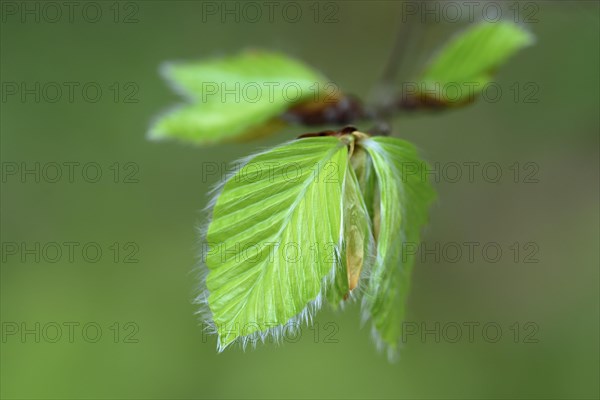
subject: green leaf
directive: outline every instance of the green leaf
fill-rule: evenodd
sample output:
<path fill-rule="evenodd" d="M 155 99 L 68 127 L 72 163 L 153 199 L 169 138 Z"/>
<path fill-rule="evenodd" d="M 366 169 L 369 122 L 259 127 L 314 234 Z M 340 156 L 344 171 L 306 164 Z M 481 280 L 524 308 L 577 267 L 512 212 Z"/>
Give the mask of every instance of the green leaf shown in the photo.
<path fill-rule="evenodd" d="M 366 260 L 369 256 L 372 243 L 371 225 L 368 212 L 353 168 L 349 168 L 347 173 L 344 188 L 343 213 L 344 229 L 344 253 L 347 273 L 348 285 L 350 291 L 354 290 L 358 285 L 360 275 Z"/>
<path fill-rule="evenodd" d="M 430 102 L 462 104 L 474 100 L 473 96 L 479 93 L 485 85 L 491 81 L 493 72 L 511 56 L 521 49 L 532 44 L 534 40 L 534 36 L 522 27 L 510 22 L 503 21 L 495 23 L 480 23 L 466 30 L 450 41 L 430 64 L 421 76 L 421 95 L 429 98 Z"/>
<path fill-rule="evenodd" d="M 340 257 L 337 258 L 334 273 L 333 280 L 329 286 L 327 287 L 326 296 L 328 302 L 335 311 L 343 304 L 343 302 L 347 297 L 350 291 L 349 290 L 348 279 L 346 265 L 344 261 L 345 255 L 343 248 L 342 247 Z"/>
<path fill-rule="evenodd" d="M 353 168 L 356 172 L 357 179 L 370 220 L 374 227 L 378 229 L 379 223 L 379 192 L 376 175 L 371 157 L 365 149 L 361 147 L 356 147 L 353 155 L 351 159 Z"/>
<path fill-rule="evenodd" d="M 195 62 L 167 63 L 163 69 L 163 74 L 172 85 L 175 91 L 186 97 L 190 103 L 179 107 L 160 117 L 152 126 L 148 136 L 153 139 L 173 138 L 201 144 L 208 144 L 264 134 L 281 128 L 285 124 L 279 118 L 287 109 L 295 105 L 315 98 L 325 81 L 322 75 L 300 62 L 281 54 L 261 51 L 248 51 L 236 56 Z"/>
<path fill-rule="evenodd" d="M 353 168 L 348 168 L 345 178 L 343 193 L 343 237 L 341 255 L 332 284 L 327 293 L 328 300 L 335 309 L 358 285 L 362 270 L 371 256 L 373 249 L 373 242 L 370 218 Z"/>
<path fill-rule="evenodd" d="M 387 345 L 391 355 L 395 352 L 399 343 L 405 311 L 405 303 L 410 284 L 410 279 L 414 261 L 414 252 L 406 252 L 407 245 L 413 246 L 418 245 L 421 227 L 427 222 L 428 208 L 434 197 L 433 189 L 425 179 L 424 170 L 427 166 L 419 158 L 413 146 L 407 142 L 398 139 L 386 137 L 374 137 L 362 143 L 371 157 L 377 177 L 380 196 L 380 227 L 377 233 L 377 258 L 370 274 L 363 300 L 363 310 L 366 316 L 372 320 L 374 335 L 379 345 Z"/>
<path fill-rule="evenodd" d="M 307 317 L 311 306 L 319 306 L 325 277 L 332 272 L 339 257 L 341 243 L 343 186 L 348 164 L 347 138 L 325 137 L 300 139 L 262 153 L 252 158 L 227 181 L 216 201 L 206 238 L 210 248 L 206 256 L 208 304 L 219 338 L 219 349 L 222 350 L 239 337 L 262 337 L 283 325 Z"/>

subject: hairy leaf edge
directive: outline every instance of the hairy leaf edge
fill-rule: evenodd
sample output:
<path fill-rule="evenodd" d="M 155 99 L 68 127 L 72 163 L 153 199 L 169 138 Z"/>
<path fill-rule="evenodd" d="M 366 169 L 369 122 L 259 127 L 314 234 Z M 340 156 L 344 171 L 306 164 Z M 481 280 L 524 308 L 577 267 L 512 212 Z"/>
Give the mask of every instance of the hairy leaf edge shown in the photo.
<path fill-rule="evenodd" d="M 245 336 L 241 336 L 226 345 L 222 345 L 208 302 L 210 292 L 206 286 L 206 279 L 210 271 L 203 259 L 203 247 L 206 241 L 209 226 L 212 219 L 212 211 L 227 182 L 242 168 L 255 158 L 278 148 L 294 143 L 298 138 L 247 156 L 233 162 L 225 177 L 214 185 L 208 194 L 211 199 L 202 211 L 209 214 L 198 229 L 199 235 L 199 244 L 198 259 L 196 263 L 197 277 L 199 285 L 192 303 L 199 307 L 195 314 L 199 316 L 200 323 L 204 325 L 204 331 L 208 334 L 217 336 L 217 350 L 219 354 L 232 345 L 238 345 L 245 351 L 249 344 L 254 349 L 259 342 L 264 344 L 268 341 L 278 344 L 282 343 L 288 333 L 296 334 L 295 328 L 311 325 L 316 314 L 326 301 L 327 290 L 333 285 L 337 267 L 335 263 L 327 274 L 323 278 L 321 282 L 321 288 L 316 298 L 308 302 L 301 312 L 291 318 L 284 324 L 261 331 L 255 332 Z M 340 206 L 342 211 L 338 244 L 335 249 L 337 262 L 341 262 L 341 248 L 343 237 L 344 220 L 343 207 L 343 196 L 340 196 Z M 351 166 L 348 159 L 342 185 L 342 192 L 345 188 L 348 170 Z"/>

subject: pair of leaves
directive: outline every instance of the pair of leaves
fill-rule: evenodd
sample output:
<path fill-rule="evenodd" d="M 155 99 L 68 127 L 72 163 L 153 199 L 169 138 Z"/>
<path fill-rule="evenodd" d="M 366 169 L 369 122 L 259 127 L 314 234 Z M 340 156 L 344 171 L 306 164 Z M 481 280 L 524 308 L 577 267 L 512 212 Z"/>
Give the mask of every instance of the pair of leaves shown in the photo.
<path fill-rule="evenodd" d="M 326 88 L 332 85 L 323 75 L 303 63 L 281 54 L 263 51 L 246 51 L 236 56 L 204 61 L 168 63 L 163 68 L 163 74 L 177 92 L 188 99 L 188 103 L 164 114 L 152 126 L 148 136 L 154 139 L 176 139 L 198 144 L 207 144 L 261 136 L 282 129 L 288 122 L 281 117 L 285 112 L 298 109 L 305 121 L 327 121 L 321 115 L 303 115 L 309 113 L 322 113 L 326 116 L 339 111 L 336 107 L 336 101 L 345 117 L 345 123 L 364 117 L 366 112 L 360 104 L 339 93 L 334 96 Z M 509 22 L 477 24 L 458 35 L 443 47 L 416 81 L 416 90 L 406 93 L 402 101 L 404 108 L 428 106 L 444 107 L 469 103 L 491 81 L 493 72 L 512 55 L 522 48 L 533 43 L 533 36 L 521 27 Z"/>
<path fill-rule="evenodd" d="M 313 100 L 326 82 L 322 75 L 300 62 L 278 53 L 259 51 L 248 51 L 233 57 L 196 62 L 167 63 L 163 67 L 163 75 L 171 84 L 175 91 L 184 96 L 191 102 L 165 114 L 155 122 L 149 133 L 150 138 L 157 139 L 173 138 L 200 144 L 207 144 L 244 137 L 260 136 L 285 125 L 279 117 L 288 109 L 297 104 Z"/>
<path fill-rule="evenodd" d="M 402 253 L 403 241 L 418 241 L 420 228 L 426 221 L 427 209 L 433 197 L 433 191 L 420 171 L 424 166 L 411 145 L 399 139 L 368 136 L 357 131 L 335 136 L 300 139 L 254 156 L 225 183 L 215 202 L 206 238 L 209 248 L 205 261 L 208 271 L 205 296 L 219 339 L 219 348 L 223 349 L 239 338 L 254 338 L 277 333 L 290 324 L 309 319 L 325 299 L 335 306 L 359 286 L 363 288 L 363 310 L 372 321 L 376 336 L 393 351 L 398 343 L 413 260 Z"/>

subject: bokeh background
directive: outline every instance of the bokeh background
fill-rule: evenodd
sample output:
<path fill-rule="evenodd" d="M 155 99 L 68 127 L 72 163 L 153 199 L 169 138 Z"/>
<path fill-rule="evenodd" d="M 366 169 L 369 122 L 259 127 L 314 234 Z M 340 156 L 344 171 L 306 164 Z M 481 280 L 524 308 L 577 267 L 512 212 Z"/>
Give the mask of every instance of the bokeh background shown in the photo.
<path fill-rule="evenodd" d="M 159 77 L 158 68 L 162 61 L 231 54 L 248 47 L 280 50 L 311 63 L 349 92 L 365 97 L 382 71 L 395 35 L 403 3 L 392 1 L 296 2 L 304 14 L 293 24 L 280 13 L 286 4 L 279 2 L 271 22 L 261 1 L 263 16 L 258 22 L 206 14 L 206 3 L 223 8 L 223 3 L 184 1 L 94 2 L 77 2 L 71 17 L 65 5 L 60 19 L 40 2 L 3 2 L 1 32 L 1 156 L 3 168 L 1 203 L 1 396 L 8 399 L 57 398 L 279 398 L 598 398 L 599 394 L 599 77 L 599 10 L 597 1 L 499 2 L 507 19 L 516 19 L 536 35 L 537 45 L 516 55 L 494 79 L 504 92 L 497 102 L 481 101 L 471 107 L 440 114 L 403 114 L 395 120 L 395 135 L 416 143 L 430 163 L 497 163 L 504 175 L 495 183 L 478 168 L 471 183 L 464 168 L 457 183 L 449 169 L 434 183 L 439 195 L 424 239 L 430 248 L 439 243 L 438 260 L 430 254 L 416 264 L 407 317 L 419 332 L 408 337 L 398 361 L 392 364 L 376 351 L 354 303 L 341 314 L 322 309 L 313 328 L 304 327 L 298 342 L 260 346 L 252 352 L 234 348 L 217 355 L 214 337 L 204 337 L 192 303 L 200 226 L 208 190 L 219 178 L 207 173 L 206 165 L 226 163 L 304 132 L 296 127 L 257 142 L 228 144 L 207 148 L 147 141 L 145 135 L 151 119 L 180 100 Z M 436 47 L 468 22 L 450 22 L 441 10 L 439 24 L 431 19 L 405 58 L 404 79 L 409 79 Z M 452 243 L 480 242 L 472 261 L 464 254 L 454 261 Z M 63 166 L 63 177 L 53 184 L 53 163 L 78 162 L 71 183 Z M 504 251 L 496 263 L 483 256 L 480 248 L 490 241 Z M 93 162 L 88 179 L 99 165 L 103 176 L 95 183 L 86 182 L 81 166 Z M 86 98 L 82 86 L 91 82 L 102 88 L 102 96 L 93 103 L 93 87 Z M 21 84 L 32 87 L 40 82 L 40 99 L 21 93 Z M 45 169 L 38 183 L 32 174 L 21 177 L 21 168 L 36 168 Z M 55 103 L 52 88 L 53 81 L 65 90 Z M 52 243 L 59 243 L 64 253 L 55 263 Z M 22 251 L 40 245 L 40 260 Z M 64 242 L 78 242 L 71 261 Z M 72 102 L 64 83 L 77 82 Z M 96 246 L 103 250 L 98 262 L 91 262 Z M 474 9 L 474 18 L 481 20 L 483 3 Z M 455 325 L 462 326 L 462 336 L 455 342 Z M 22 15 L 19 7 L 31 7 L 33 14 Z M 91 243 L 87 260 L 82 253 L 84 244 Z M 226 7 L 242 7 L 244 2 L 228 2 Z M 466 326 L 475 325 L 472 339 Z"/>

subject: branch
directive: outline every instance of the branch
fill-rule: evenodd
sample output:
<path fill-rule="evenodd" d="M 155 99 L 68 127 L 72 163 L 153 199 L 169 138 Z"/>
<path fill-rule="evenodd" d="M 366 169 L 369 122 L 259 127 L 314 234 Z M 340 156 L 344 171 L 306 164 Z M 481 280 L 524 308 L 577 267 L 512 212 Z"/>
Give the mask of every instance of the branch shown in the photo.
<path fill-rule="evenodd" d="M 391 118 L 398 107 L 398 103 L 396 85 L 396 80 L 405 58 L 411 37 L 414 33 L 414 25 L 412 19 L 407 22 L 402 22 L 402 14 L 400 14 L 400 19 L 394 43 L 392 47 L 382 74 L 378 81 L 374 86 L 369 97 L 369 111 L 376 123 L 374 130 L 379 131 L 381 135 L 389 135 L 391 130 Z"/>

